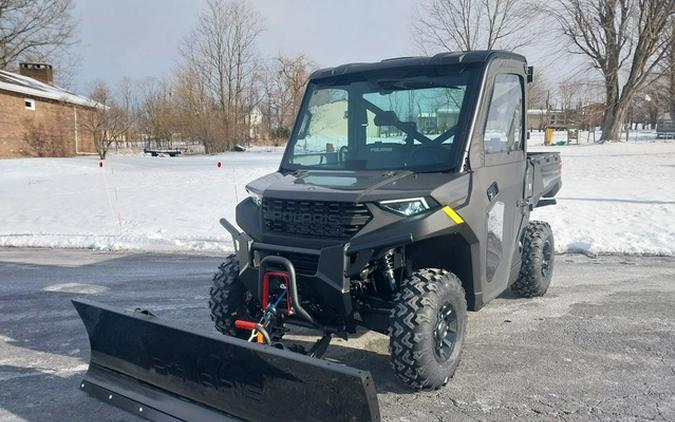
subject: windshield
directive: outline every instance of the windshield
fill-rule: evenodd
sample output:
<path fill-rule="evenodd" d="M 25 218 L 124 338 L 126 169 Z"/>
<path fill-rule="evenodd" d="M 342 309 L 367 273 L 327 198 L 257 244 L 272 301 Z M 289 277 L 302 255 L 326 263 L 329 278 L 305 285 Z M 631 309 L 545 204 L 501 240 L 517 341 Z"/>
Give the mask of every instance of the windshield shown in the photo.
<path fill-rule="evenodd" d="M 393 79 L 362 80 L 339 85 L 310 84 L 285 156 L 282 168 L 291 169 L 361 170 L 387 170 L 406 169 L 418 171 L 446 171 L 458 166 L 457 162 L 464 142 L 469 104 L 471 71 L 466 73 L 432 77 L 422 76 Z"/>

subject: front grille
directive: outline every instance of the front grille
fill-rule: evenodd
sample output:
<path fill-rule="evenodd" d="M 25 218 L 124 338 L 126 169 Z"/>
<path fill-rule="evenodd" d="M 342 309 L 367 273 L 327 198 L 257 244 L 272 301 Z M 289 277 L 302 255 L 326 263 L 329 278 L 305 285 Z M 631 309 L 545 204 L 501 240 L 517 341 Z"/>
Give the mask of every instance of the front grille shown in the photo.
<path fill-rule="evenodd" d="M 258 266 L 261 259 L 267 256 L 272 255 L 284 257 L 290 261 L 298 274 L 308 275 L 312 276 L 316 274 L 318 267 L 319 255 L 287 252 L 278 252 L 261 250 L 256 252 L 257 256 L 255 265 Z"/>
<path fill-rule="evenodd" d="M 320 256 L 316 255 L 293 253 L 281 253 L 280 255 L 288 259 L 293 265 L 295 269 L 298 274 L 311 275 L 316 274 L 318 267 L 318 262 Z"/>
<path fill-rule="evenodd" d="M 299 235 L 313 237 L 321 237 L 345 239 L 353 236 L 358 232 L 371 220 L 372 216 L 365 204 L 358 204 L 343 202 L 301 201 L 264 198 L 262 206 L 264 229 L 268 232 Z"/>

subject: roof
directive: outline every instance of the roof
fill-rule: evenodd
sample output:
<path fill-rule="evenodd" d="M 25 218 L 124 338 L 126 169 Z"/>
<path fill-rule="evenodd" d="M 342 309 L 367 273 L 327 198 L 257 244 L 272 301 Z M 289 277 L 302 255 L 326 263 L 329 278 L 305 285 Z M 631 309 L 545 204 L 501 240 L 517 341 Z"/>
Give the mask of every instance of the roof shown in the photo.
<path fill-rule="evenodd" d="M 43 98 L 78 105 L 89 107 L 96 107 L 98 103 L 86 97 L 80 96 L 62 88 L 44 83 L 32 78 L 10 72 L 0 70 L 0 91 L 7 91 L 35 97 Z"/>
<path fill-rule="evenodd" d="M 320 79 L 348 74 L 420 66 L 448 65 L 476 63 L 486 63 L 490 60 L 496 58 L 510 59 L 514 60 L 521 61 L 525 64 L 526 60 L 524 56 L 511 52 L 500 50 L 481 50 L 479 51 L 470 51 L 450 52 L 440 53 L 433 56 L 421 56 L 393 58 L 382 60 L 378 62 L 360 63 L 351 63 L 329 68 L 319 69 L 311 74 L 310 79 Z"/>

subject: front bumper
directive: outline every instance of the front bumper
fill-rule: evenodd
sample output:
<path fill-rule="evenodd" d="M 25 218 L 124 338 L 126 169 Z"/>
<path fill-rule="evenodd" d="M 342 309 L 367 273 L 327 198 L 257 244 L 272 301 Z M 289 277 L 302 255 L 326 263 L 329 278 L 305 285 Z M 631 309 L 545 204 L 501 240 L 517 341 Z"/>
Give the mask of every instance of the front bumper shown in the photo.
<path fill-rule="evenodd" d="M 240 249 L 239 253 L 240 265 L 240 279 L 248 291 L 256 295 L 261 302 L 261 281 L 262 275 L 270 266 L 261 267 L 261 262 L 268 257 L 281 257 L 286 259 L 293 268 L 298 288 L 299 302 L 305 304 L 315 318 L 314 327 L 329 331 L 354 331 L 351 322 L 353 309 L 349 286 L 349 280 L 346 276 L 347 258 L 345 254 L 344 244 L 317 250 L 265 244 L 256 242 L 250 242 L 248 251 Z M 291 318 L 289 322 L 301 323 L 297 318 Z M 287 270 L 282 267 L 282 271 Z"/>
<path fill-rule="evenodd" d="M 290 246 L 274 245 L 253 241 L 246 233 L 240 232 L 231 224 L 222 218 L 220 223 L 232 234 L 240 266 L 240 280 L 248 291 L 255 295 L 259 302 L 262 303 L 260 266 L 263 259 L 269 256 L 279 256 L 287 259 L 293 267 L 297 280 L 300 302 L 310 302 L 309 310 L 322 309 L 316 316 L 321 323 L 317 328 L 326 329 L 330 331 L 352 331 L 356 327 L 352 324 L 353 306 L 350 292 L 349 271 L 350 264 L 355 260 L 347 255 L 348 244 L 339 244 L 318 249 L 310 249 Z M 291 318 L 289 322 L 303 323 L 297 318 Z"/>

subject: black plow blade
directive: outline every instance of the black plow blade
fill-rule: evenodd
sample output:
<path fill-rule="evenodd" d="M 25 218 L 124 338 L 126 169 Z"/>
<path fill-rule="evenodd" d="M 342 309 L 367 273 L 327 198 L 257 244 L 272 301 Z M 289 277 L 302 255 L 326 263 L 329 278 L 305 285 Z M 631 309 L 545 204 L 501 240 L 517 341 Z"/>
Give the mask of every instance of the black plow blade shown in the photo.
<path fill-rule="evenodd" d="M 92 301 L 74 300 L 74 304 L 88 332 L 91 350 L 90 366 L 80 386 L 82 390 L 101 400 L 153 421 L 379 421 L 379 411 L 374 384 L 369 372 L 279 349 L 250 343 L 231 337 L 200 333 L 140 312 L 125 312 Z"/>

